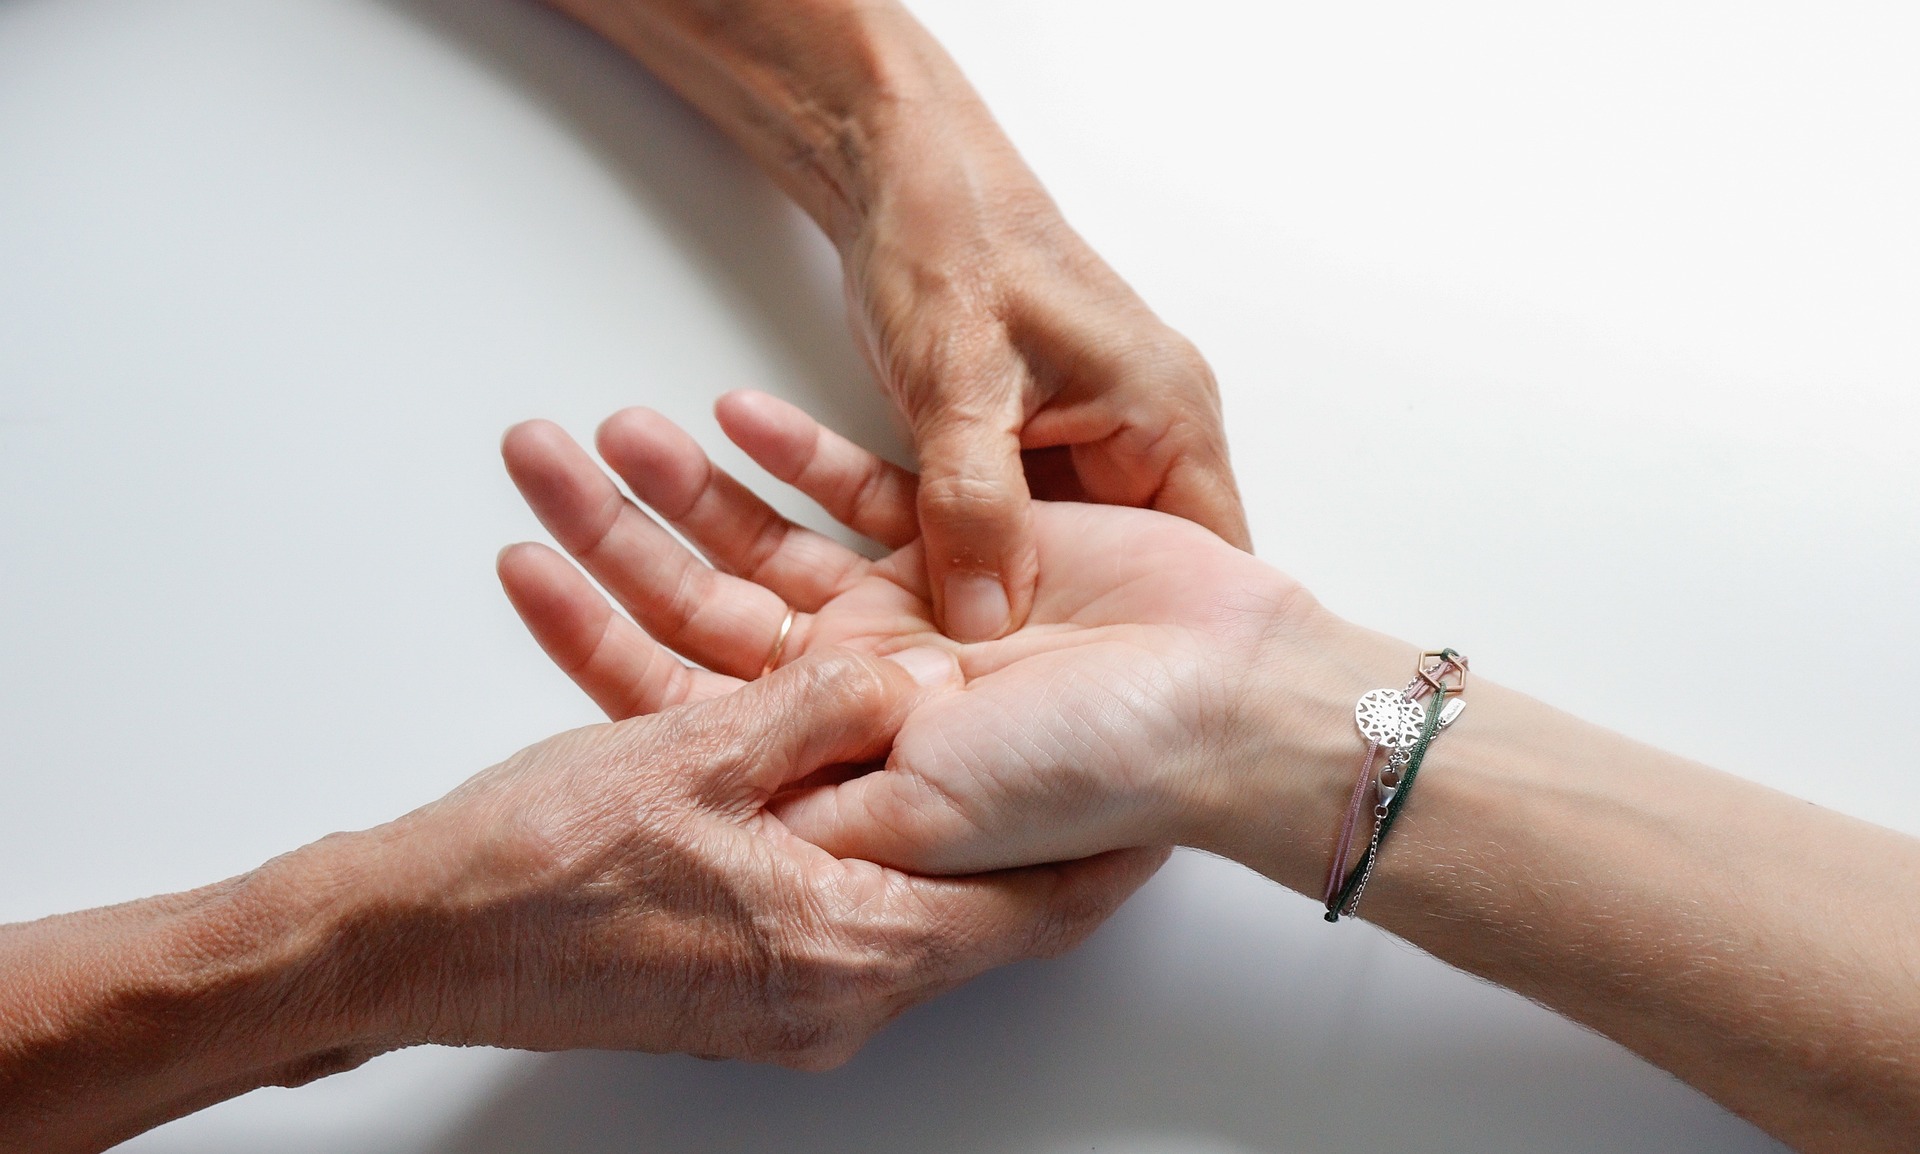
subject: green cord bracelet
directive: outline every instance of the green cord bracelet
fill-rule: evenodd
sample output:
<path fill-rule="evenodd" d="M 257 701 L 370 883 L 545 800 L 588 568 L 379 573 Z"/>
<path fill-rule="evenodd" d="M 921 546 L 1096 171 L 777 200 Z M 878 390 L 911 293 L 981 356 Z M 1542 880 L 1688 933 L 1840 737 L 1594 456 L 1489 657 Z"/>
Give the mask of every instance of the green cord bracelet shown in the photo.
<path fill-rule="evenodd" d="M 1377 825 L 1366 854 L 1348 874 L 1335 901 L 1324 916 L 1327 922 L 1337 922 L 1342 914 L 1352 916 L 1386 838 L 1406 803 L 1427 751 L 1440 726 L 1441 715 L 1447 696 L 1445 692 L 1435 692 L 1429 700 L 1426 719 L 1395 793 L 1385 807 L 1385 813 L 1377 815 Z"/>

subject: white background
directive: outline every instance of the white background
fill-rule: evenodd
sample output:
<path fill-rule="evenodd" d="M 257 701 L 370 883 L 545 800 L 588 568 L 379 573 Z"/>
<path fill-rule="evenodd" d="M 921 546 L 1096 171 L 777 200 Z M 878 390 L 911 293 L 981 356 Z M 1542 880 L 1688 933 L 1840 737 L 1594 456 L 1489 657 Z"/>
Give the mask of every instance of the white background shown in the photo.
<path fill-rule="evenodd" d="M 1910 772 L 1920 546 L 1920 69 L 1920 17 L 1904 3 L 1253 3 L 1248 0 L 923 0 L 915 6 L 971 73 L 1077 226 L 1217 367 L 1259 548 L 1342 613 L 1418 642 L 1462 647 L 1480 672 L 1627 731 L 1828 805 L 1920 833 L 1920 787 Z M 643 73 L 553 15 L 510 0 L 0 0 L 0 920 L 200 885 L 335 829 L 366 827 L 429 799 L 523 744 L 595 717 L 522 635 L 490 572 L 499 545 L 539 534 L 497 466 L 495 439 L 513 419 L 547 414 L 581 434 L 622 404 L 653 404 L 720 448 L 705 407 L 725 387 L 771 387 L 898 458 L 900 445 L 843 332 L 832 252 L 733 150 Z M 851 1066 L 827 1077 L 651 1056 L 408 1051 L 302 1091 L 263 1091 L 139 1139 L 142 1152 L 944 1151 L 967 1152 L 1764 1151 L 1773 1143 L 1610 1044 L 1356 924 L 1326 927 L 1309 903 L 1217 861 L 1182 856 L 1079 955 L 1000 973 L 907 1018 Z"/>

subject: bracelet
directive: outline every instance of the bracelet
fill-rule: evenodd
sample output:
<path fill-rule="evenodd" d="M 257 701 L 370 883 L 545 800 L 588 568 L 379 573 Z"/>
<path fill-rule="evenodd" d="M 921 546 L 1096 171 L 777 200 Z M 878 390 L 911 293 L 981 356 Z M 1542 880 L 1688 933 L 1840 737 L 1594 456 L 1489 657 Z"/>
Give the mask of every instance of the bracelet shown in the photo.
<path fill-rule="evenodd" d="M 1362 696 L 1355 710 L 1356 723 L 1369 745 L 1338 840 L 1322 901 L 1332 909 L 1337 909 L 1336 899 L 1346 876 L 1349 849 L 1371 785 L 1380 788 L 1372 769 L 1383 747 L 1389 751 L 1390 762 L 1398 760 L 1399 765 L 1389 765 L 1396 772 L 1405 766 L 1405 753 L 1417 742 L 1424 723 L 1424 715 L 1415 703 L 1441 685 L 1455 667 L 1448 650 L 1437 654 L 1423 654 L 1416 664 L 1416 677 L 1398 692 L 1387 689 L 1374 690 Z M 1440 661 L 1430 669 L 1427 665 L 1427 657 L 1440 657 Z M 1464 666 L 1460 666 L 1462 680 L 1456 684 L 1456 692 L 1464 687 Z M 1397 778 L 1387 785 L 1398 786 Z"/>
<path fill-rule="evenodd" d="M 1413 680 L 1400 690 L 1378 689 L 1362 695 L 1355 707 L 1356 725 L 1369 744 L 1335 847 L 1324 896 L 1325 920 L 1336 923 L 1341 916 L 1353 916 L 1375 866 L 1383 842 L 1405 805 L 1431 742 L 1463 712 L 1468 660 L 1452 649 L 1421 653 Z M 1349 856 L 1371 785 L 1374 798 L 1372 831 L 1363 858 L 1349 869 Z M 1374 772 L 1383 750 L 1387 756 L 1377 775 Z"/>

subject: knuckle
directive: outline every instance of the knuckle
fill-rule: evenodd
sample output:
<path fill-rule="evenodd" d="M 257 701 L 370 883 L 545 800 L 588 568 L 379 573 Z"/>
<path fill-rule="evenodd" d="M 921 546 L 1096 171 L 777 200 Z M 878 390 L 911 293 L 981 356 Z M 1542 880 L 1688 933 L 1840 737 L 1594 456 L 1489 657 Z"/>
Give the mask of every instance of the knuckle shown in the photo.
<path fill-rule="evenodd" d="M 863 1015 L 898 992 L 911 978 L 913 970 L 911 951 L 901 949 L 900 935 L 885 924 L 864 919 L 860 935 L 865 940 L 857 944 L 843 944 L 817 963 L 817 987 L 825 1000 L 834 1006 L 836 1021 Z"/>
<path fill-rule="evenodd" d="M 845 508 L 853 519 L 863 520 L 878 509 L 881 501 L 886 495 L 887 472 L 876 463 L 851 481 L 843 500 Z"/>
<path fill-rule="evenodd" d="M 801 667 L 799 694 L 815 710 L 824 708 L 835 711 L 861 712 L 883 706 L 888 699 L 889 681 L 872 659 L 847 649 L 835 648 L 807 661 Z"/>
<path fill-rule="evenodd" d="M 785 696 L 798 699 L 813 705 L 839 691 L 850 662 L 847 652 L 836 648 L 817 655 L 812 655 L 781 670 L 780 687 L 786 690 Z M 756 709 L 754 714 L 761 715 L 763 711 Z"/>
<path fill-rule="evenodd" d="M 677 771 L 667 776 L 668 788 L 673 795 L 707 807 L 732 794 L 742 768 L 763 754 L 764 738 L 754 720 L 760 715 L 748 713 L 746 725 L 739 722 L 734 712 L 742 704 L 722 699 L 727 711 L 709 710 L 708 703 L 659 715 L 662 720 L 671 719 L 671 725 L 659 734 L 660 740 L 652 746 L 654 756 L 637 763 L 642 766 L 664 764 L 675 766 Z"/>
<path fill-rule="evenodd" d="M 1195 392 L 1210 399 L 1217 397 L 1217 382 L 1211 366 L 1194 343 L 1182 335 L 1170 329 L 1163 329 L 1146 338 L 1135 351 L 1135 360 L 1146 383 L 1168 391 Z"/>
<path fill-rule="evenodd" d="M 922 479 L 918 495 L 919 510 L 923 519 L 951 526 L 987 527 L 1010 515 L 1015 498 L 1004 485 L 990 478 L 960 471 L 944 471 Z"/>
<path fill-rule="evenodd" d="M 791 538 L 794 526 L 769 508 L 760 512 L 756 523 L 747 528 L 742 535 L 746 542 L 737 564 L 726 566 L 726 571 L 733 572 L 757 584 L 770 584 L 768 569 L 781 559 L 781 552 Z"/>

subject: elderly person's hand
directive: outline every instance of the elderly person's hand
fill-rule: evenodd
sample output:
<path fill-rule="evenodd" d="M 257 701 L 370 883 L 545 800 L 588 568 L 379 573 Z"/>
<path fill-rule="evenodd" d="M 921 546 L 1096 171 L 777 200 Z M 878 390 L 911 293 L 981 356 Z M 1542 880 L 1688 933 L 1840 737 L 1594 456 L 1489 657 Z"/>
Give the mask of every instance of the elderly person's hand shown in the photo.
<path fill-rule="evenodd" d="M 1230 466 L 1217 391 L 1209 367 L 1189 342 L 1166 326 L 1072 230 L 1003 138 L 982 131 L 982 145 L 949 154 L 943 141 L 926 155 L 898 162 L 915 172 L 877 194 L 845 255 L 851 318 L 876 376 L 910 423 L 919 462 L 918 518 L 936 617 L 953 638 L 970 642 L 998 638 L 1030 617 L 1042 572 L 1029 497 L 1154 508 L 1200 523 L 1245 550 L 1251 543 Z"/>
<path fill-rule="evenodd" d="M 897 664 L 842 650 L 803 660 L 743 692 L 632 723 L 588 728 L 534 746 L 382 833 L 409 888 L 431 882 L 429 907 L 445 927 L 399 956 L 422 982 L 406 996 L 415 1040 L 542 1050 L 579 1047 L 680 1051 L 819 1069 L 839 1064 L 896 1014 L 993 966 L 1073 946 L 1149 876 L 1164 855 L 1133 852 L 1067 865 L 970 878 L 928 879 L 830 855 L 791 834 L 765 803 L 792 784 L 883 758 L 918 692 L 913 678 Z"/>
<path fill-rule="evenodd" d="M 788 784 L 883 756 L 920 689 L 898 664 L 841 650 L 803 661 L 737 694 L 637 721 L 582 729 L 535 745 L 418 811 L 366 833 L 335 835 L 222 886 L 0 930 L 0 1149 L 98 1150 L 167 1119 L 263 1084 L 296 1084 L 353 1066 L 382 1051 L 420 1043 L 528 1048 L 626 1048 L 748 1058 L 814 1069 L 839 1063 L 894 1014 L 993 965 L 1071 947 L 1149 876 L 1165 855 L 1149 851 L 967 879 L 926 879 L 830 855 L 790 834 L 764 803 Z"/>
<path fill-rule="evenodd" d="M 1249 544 L 1211 371 L 1191 344 L 1160 321 L 1071 228 L 953 62 L 894 0 L 554 0 L 640 59 L 709 115 L 812 215 L 841 251 L 852 329 L 879 382 L 907 419 L 919 459 L 918 510 L 935 619 L 962 642 L 998 638 L 1028 619 L 1038 579 L 1038 555 L 1029 496 L 1150 507 L 1197 521 L 1243 549 Z"/>

